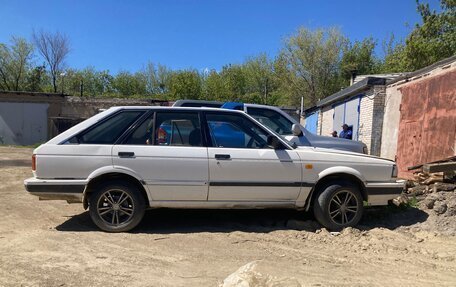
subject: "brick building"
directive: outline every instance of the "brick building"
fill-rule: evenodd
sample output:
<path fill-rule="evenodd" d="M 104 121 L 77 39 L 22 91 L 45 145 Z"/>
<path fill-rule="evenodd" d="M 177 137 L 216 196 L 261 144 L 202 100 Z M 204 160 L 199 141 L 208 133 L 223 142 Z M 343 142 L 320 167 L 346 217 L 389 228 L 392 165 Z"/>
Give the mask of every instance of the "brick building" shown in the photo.
<path fill-rule="evenodd" d="M 361 141 L 367 145 L 370 154 L 375 155 L 380 155 L 382 125 L 384 113 L 385 91 L 387 81 L 400 75 L 376 75 L 374 76 L 362 76 L 355 80 L 354 84 L 318 102 L 316 106 L 305 111 L 306 121 L 306 128 L 317 134 L 328 136 L 334 131 L 340 132 L 342 129 L 342 125 L 346 123 L 352 130 L 353 134 L 353 140 Z"/>
<path fill-rule="evenodd" d="M 318 102 L 316 106 L 305 111 L 305 124 L 307 129 L 317 134 L 328 136 L 335 130 L 340 132 L 342 123 L 347 123 L 353 130 L 353 140 L 359 140 L 366 144 L 370 154 L 396 160 L 399 168 L 399 176 L 409 178 L 413 172 L 408 171 L 408 167 L 442 159 L 449 157 L 456 156 L 456 55 L 419 70 L 409 73 L 385 75 L 372 75 L 356 77 L 354 84 Z"/>

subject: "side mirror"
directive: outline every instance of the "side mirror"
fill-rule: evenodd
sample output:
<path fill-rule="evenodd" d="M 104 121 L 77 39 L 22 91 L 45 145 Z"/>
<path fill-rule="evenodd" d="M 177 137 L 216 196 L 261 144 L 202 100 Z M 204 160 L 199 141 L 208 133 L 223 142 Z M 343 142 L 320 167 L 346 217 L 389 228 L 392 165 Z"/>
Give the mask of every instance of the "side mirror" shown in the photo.
<path fill-rule="evenodd" d="M 281 142 L 279 140 L 276 136 L 270 135 L 267 138 L 267 144 L 275 149 L 280 149 L 282 146 Z"/>
<path fill-rule="evenodd" d="M 303 135 L 303 133 L 299 125 L 297 124 L 293 124 L 292 127 L 292 131 L 294 136 L 298 136 L 299 137 Z"/>

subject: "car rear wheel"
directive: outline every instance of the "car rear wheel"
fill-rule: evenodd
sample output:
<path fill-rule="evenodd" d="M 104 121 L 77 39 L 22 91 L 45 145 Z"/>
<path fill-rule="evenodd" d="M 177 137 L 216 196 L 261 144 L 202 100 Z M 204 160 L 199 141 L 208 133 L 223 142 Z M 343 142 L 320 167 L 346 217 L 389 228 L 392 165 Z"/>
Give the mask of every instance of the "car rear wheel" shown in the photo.
<path fill-rule="evenodd" d="M 362 217 L 363 211 L 363 198 L 358 188 L 350 183 L 336 182 L 330 184 L 323 188 L 314 201 L 313 209 L 315 217 L 319 223 L 330 230 L 338 231 L 346 227 L 354 226 L 359 222 Z"/>
<path fill-rule="evenodd" d="M 108 232 L 123 232 L 131 230 L 139 224 L 143 217 L 145 212 L 145 201 L 139 190 L 133 185 L 122 182 L 114 182 L 104 186 L 89 197 L 89 213 L 94 223 L 101 229 Z"/>

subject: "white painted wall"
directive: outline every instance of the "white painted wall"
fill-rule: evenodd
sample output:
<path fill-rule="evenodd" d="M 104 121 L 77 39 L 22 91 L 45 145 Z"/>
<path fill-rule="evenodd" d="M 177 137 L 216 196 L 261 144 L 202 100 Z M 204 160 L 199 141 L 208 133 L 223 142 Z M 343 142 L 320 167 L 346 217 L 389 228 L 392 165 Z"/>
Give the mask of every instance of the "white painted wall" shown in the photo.
<path fill-rule="evenodd" d="M 366 145 L 370 154 L 371 149 L 372 137 L 372 128 L 373 118 L 374 100 L 372 95 L 366 95 L 361 98 L 360 107 L 360 116 L 359 125 L 358 140 L 366 144 Z"/>
<path fill-rule="evenodd" d="M 0 102 L 0 144 L 26 145 L 30 145 L 47 141 L 48 125 L 48 117 L 47 113 L 49 104 L 43 103 L 18 103 Z"/>
<path fill-rule="evenodd" d="M 402 94 L 396 85 L 391 87 L 387 87 L 386 91 L 385 100 L 385 110 L 383 126 L 382 132 L 381 157 L 390 159 L 394 160 L 396 155 L 398 134 L 399 129 L 400 113 L 400 107 L 402 96 Z"/>
<path fill-rule="evenodd" d="M 330 136 L 333 131 L 333 121 L 334 109 L 330 106 L 325 106 L 327 107 L 323 107 L 320 114 L 321 114 L 321 125 L 319 126 L 320 134 L 321 135 L 326 136 Z"/>

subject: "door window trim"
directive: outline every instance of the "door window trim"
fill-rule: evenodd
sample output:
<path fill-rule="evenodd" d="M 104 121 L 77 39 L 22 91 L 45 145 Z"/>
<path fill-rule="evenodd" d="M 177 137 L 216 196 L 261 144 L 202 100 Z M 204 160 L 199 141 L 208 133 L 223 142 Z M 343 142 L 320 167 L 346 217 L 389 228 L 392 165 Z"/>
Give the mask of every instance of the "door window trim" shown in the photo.
<path fill-rule="evenodd" d="M 206 139 L 208 144 L 207 147 L 214 148 L 224 148 L 245 149 L 252 150 L 251 148 L 241 147 L 243 148 L 235 147 L 218 147 L 213 144 L 210 134 L 210 129 L 208 124 L 207 121 L 206 115 L 211 114 L 219 115 L 222 114 L 233 115 L 242 117 L 246 120 L 249 121 L 259 129 L 266 133 L 268 136 L 271 135 L 278 138 L 284 147 L 285 150 L 290 150 L 293 148 L 290 148 L 288 144 L 287 144 L 279 137 L 275 134 L 266 129 L 260 125 L 259 125 L 254 121 L 253 121 L 243 113 L 237 113 L 225 111 L 221 112 L 207 111 L 205 111 L 201 114 L 203 114 L 204 122 L 204 128 L 206 135 Z M 257 150 L 268 149 L 270 150 L 272 148 L 261 148 L 261 149 L 252 149 Z"/>

